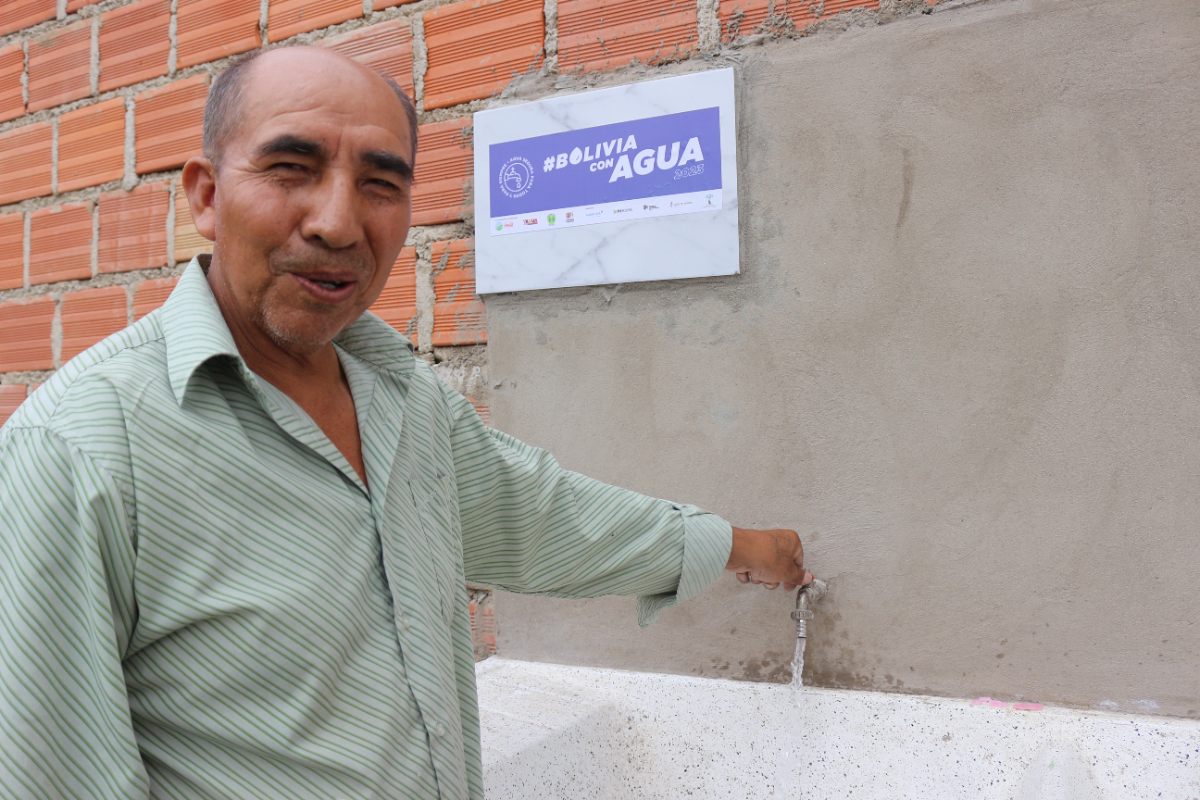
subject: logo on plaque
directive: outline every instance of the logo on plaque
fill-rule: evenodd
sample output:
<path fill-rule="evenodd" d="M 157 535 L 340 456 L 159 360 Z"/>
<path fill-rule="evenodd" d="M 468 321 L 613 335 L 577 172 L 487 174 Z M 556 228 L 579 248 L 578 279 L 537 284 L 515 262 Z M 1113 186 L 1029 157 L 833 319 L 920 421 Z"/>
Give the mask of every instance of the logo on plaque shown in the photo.
<path fill-rule="evenodd" d="M 499 172 L 499 185 L 501 190 L 507 197 L 515 199 L 522 197 L 527 193 L 533 182 L 534 175 L 532 165 L 528 160 L 520 156 L 515 156 L 505 161 Z"/>

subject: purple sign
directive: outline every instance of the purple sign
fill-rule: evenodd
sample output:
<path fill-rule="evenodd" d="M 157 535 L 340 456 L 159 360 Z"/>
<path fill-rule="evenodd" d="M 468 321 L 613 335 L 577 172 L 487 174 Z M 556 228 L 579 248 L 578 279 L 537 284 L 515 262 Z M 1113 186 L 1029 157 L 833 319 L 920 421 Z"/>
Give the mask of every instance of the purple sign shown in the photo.
<path fill-rule="evenodd" d="M 490 217 L 501 227 L 503 218 L 567 209 L 595 208 L 609 204 L 679 195 L 702 197 L 713 208 L 711 198 L 722 189 L 719 107 L 712 107 L 489 145 L 489 158 L 492 174 Z M 516 225 L 531 224 L 522 219 Z"/>

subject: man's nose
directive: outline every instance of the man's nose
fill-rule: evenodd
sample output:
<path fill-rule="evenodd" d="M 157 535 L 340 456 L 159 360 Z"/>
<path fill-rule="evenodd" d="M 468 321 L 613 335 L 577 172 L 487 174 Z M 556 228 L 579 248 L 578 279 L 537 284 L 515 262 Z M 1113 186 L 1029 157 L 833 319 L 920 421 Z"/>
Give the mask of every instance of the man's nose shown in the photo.
<path fill-rule="evenodd" d="M 360 203 L 355 178 L 336 172 L 326 173 L 310 197 L 309 207 L 302 223 L 301 232 L 306 240 L 316 240 L 332 249 L 343 249 L 357 245 L 362 240 L 363 232 Z"/>

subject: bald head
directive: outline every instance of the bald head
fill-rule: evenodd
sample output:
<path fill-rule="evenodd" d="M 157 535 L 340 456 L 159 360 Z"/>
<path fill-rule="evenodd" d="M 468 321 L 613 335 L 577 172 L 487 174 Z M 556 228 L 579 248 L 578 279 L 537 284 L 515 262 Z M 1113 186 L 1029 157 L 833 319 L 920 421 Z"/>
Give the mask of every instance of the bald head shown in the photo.
<path fill-rule="evenodd" d="M 293 70 L 349 73 L 366 82 L 383 81 L 395 96 L 403 109 L 412 146 L 412 158 L 416 155 L 418 127 L 417 113 L 412 101 L 394 79 L 326 48 L 306 46 L 294 46 L 250 53 L 237 59 L 214 80 L 209 92 L 204 111 L 202 147 L 204 155 L 219 169 L 226 144 L 237 134 L 246 116 L 243 105 L 255 76 L 264 72 L 288 74 Z M 346 88 L 352 91 L 354 81 L 350 80 Z"/>

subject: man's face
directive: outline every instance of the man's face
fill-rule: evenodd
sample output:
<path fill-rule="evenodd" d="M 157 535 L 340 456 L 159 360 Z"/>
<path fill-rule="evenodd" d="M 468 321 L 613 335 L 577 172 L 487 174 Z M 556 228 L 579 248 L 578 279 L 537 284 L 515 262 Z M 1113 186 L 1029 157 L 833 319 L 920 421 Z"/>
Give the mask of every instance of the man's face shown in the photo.
<path fill-rule="evenodd" d="M 251 65 L 234 130 L 223 149 L 213 201 L 214 264 L 218 265 L 225 301 L 231 300 L 241 321 L 253 325 L 287 352 L 302 353 L 323 347 L 375 301 L 384 285 L 409 228 L 412 154 L 407 117 L 397 97 L 382 79 L 319 50 L 280 50 Z"/>

